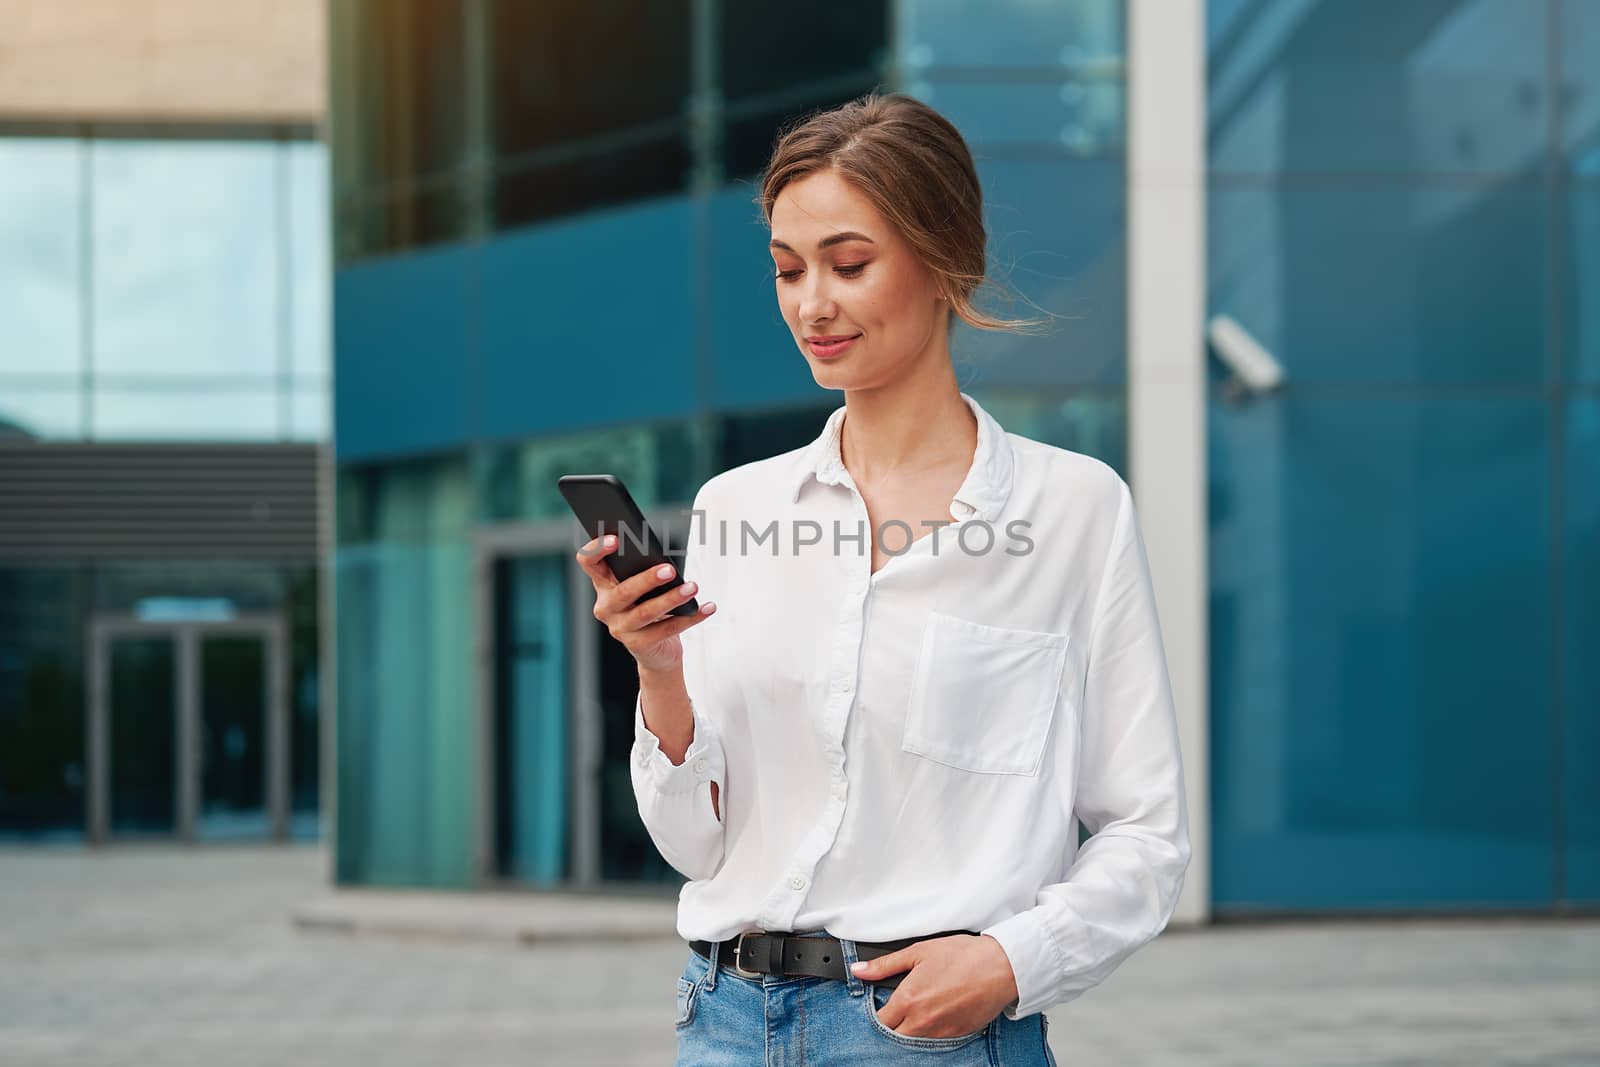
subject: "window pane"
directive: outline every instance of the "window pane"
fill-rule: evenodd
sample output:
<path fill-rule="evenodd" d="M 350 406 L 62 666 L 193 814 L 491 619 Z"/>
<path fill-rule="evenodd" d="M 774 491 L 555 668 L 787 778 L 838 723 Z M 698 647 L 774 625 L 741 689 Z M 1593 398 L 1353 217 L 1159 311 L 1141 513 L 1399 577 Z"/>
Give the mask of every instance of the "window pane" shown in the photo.
<path fill-rule="evenodd" d="M 583 4 L 505 3 L 494 4 L 492 29 L 494 145 L 500 159 L 683 116 L 690 89 L 691 18 L 689 0 L 654 0 L 646 5 L 624 0 L 593 0 Z"/>
<path fill-rule="evenodd" d="M 351 199 L 341 206 L 338 255 L 340 262 L 347 262 L 380 253 L 400 251 L 450 241 L 461 233 L 464 225 L 462 184 L 450 178 L 431 185 L 374 192 Z"/>
<path fill-rule="evenodd" d="M 1565 843 L 1565 897 L 1571 901 L 1600 902 L 1600 767 L 1593 755 L 1600 750 L 1600 660 L 1592 652 L 1600 646 L 1600 396 L 1571 396 L 1566 415 L 1566 498 L 1564 508 L 1566 574 L 1563 619 L 1564 698 L 1563 781 L 1562 793 Z"/>
<path fill-rule="evenodd" d="M 1284 365 L 1290 381 L 1301 384 L 1404 383 L 1538 384 L 1547 381 L 1548 197 L 1541 183 L 1520 181 L 1388 185 L 1339 183 L 1265 186 L 1257 182 L 1213 180 L 1209 197 L 1208 246 L 1211 311 L 1232 316 Z"/>
<path fill-rule="evenodd" d="M 333 71 L 346 71 L 353 82 L 354 99 L 335 98 L 334 113 L 349 119 L 334 124 L 342 157 L 341 182 L 348 181 L 348 189 L 366 191 L 453 169 L 461 162 L 465 144 L 464 0 L 358 0 L 333 4 Z M 343 78 L 332 82 L 336 94 L 343 88 Z"/>
<path fill-rule="evenodd" d="M 20 435 L 44 438 L 77 438 L 83 434 L 81 393 L 76 388 L 23 388 L 0 379 L 0 437 Z"/>
<path fill-rule="evenodd" d="M 1571 321 L 1568 361 L 1570 380 L 1589 385 L 1600 385 L 1600 181 L 1575 184 L 1569 196 L 1569 223 L 1572 229 L 1569 259 L 1571 275 L 1566 288 L 1571 297 Z"/>
<path fill-rule="evenodd" d="M 1559 28 L 1563 44 L 1562 71 L 1571 88 L 1564 99 L 1564 146 L 1573 170 L 1591 177 L 1600 177 L 1600 5 L 1591 0 L 1562 0 L 1559 10 Z"/>
<path fill-rule="evenodd" d="M 176 373 L 272 373 L 277 368 L 277 194 L 272 142 L 99 141 L 93 145 L 94 316 L 94 364 L 97 372 Z"/>
<path fill-rule="evenodd" d="M 684 129 L 662 138 L 654 138 L 612 150 L 587 153 L 578 158 L 536 168 L 505 170 L 496 176 L 494 191 L 495 227 L 504 229 L 600 207 L 636 201 L 685 190 L 691 161 Z"/>
<path fill-rule="evenodd" d="M 1002 317 L 1046 320 L 1049 328 L 1042 334 L 979 331 L 959 322 L 951 335 L 951 349 L 961 384 L 1014 385 L 1055 384 L 1117 384 L 1126 378 L 1126 332 L 1124 170 L 1120 159 L 996 160 L 979 163 L 989 242 L 990 274 L 995 284 L 978 290 L 979 308 Z M 1058 210 L 1060 204 L 1074 205 L 1071 211 Z"/>
<path fill-rule="evenodd" d="M 777 107 L 731 107 L 726 114 L 722 136 L 723 169 L 725 178 L 735 179 L 756 176 L 768 163 L 780 130 L 789 123 L 814 111 L 836 107 L 878 86 L 878 74 L 865 70 L 857 80 L 846 78 L 811 91 L 824 92 L 821 96 L 787 96 Z"/>
<path fill-rule="evenodd" d="M 1088 64 L 1120 61 L 1123 54 L 1123 0 L 1080 0 L 1067 4 L 1017 0 L 904 0 L 902 6 L 909 60 L 914 74 L 918 67 L 973 66 L 1044 66 Z"/>
<path fill-rule="evenodd" d="M 291 415 L 290 436 L 296 441 L 322 441 L 328 438 L 329 410 L 329 400 L 327 388 L 320 384 L 307 384 L 297 383 L 291 395 Z"/>
<path fill-rule="evenodd" d="M 279 438 L 279 394 L 271 385 L 225 389 L 134 389 L 119 387 L 98 388 L 93 400 L 94 438 L 105 440 L 270 440 Z"/>
<path fill-rule="evenodd" d="M 1476 0 L 1460 3 L 1394 3 L 1389 0 L 1325 0 L 1311 5 L 1254 4 L 1218 41 L 1210 56 L 1211 169 L 1221 172 L 1515 172 L 1543 167 L 1548 131 L 1546 5 L 1518 0 Z"/>
<path fill-rule="evenodd" d="M 974 84 L 958 82 L 919 83 L 914 93 L 953 122 L 973 149 L 983 155 L 983 149 L 1061 147 L 1080 154 L 1122 152 L 1125 126 L 1125 90 L 1123 80 L 1088 80 L 1064 77 L 1059 79 L 1024 84 Z"/>
<path fill-rule="evenodd" d="M 4 331 L 0 346 L 0 372 L 77 372 L 81 365 L 81 309 L 80 260 L 81 191 L 80 170 L 81 141 L 66 139 L 20 138 L 0 140 L 0 319 Z"/>
<path fill-rule="evenodd" d="M 88 589 L 82 570 L 70 567 L 31 565 L 24 567 L 0 567 L 0 710 L 0 836 L 0 840 L 77 840 L 82 838 L 85 810 L 84 624 L 75 606 L 83 602 Z"/>
<path fill-rule="evenodd" d="M 1259 908 L 1549 907 L 1554 849 L 1550 786 L 1555 757 L 1551 657 L 1551 407 L 1543 395 L 1291 390 L 1242 407 L 1211 398 L 1212 770 L 1215 835 L 1214 902 L 1220 912 Z"/>
<path fill-rule="evenodd" d="M 289 255 L 292 371 L 296 376 L 325 377 L 330 370 L 330 280 L 328 156 L 326 146 L 319 142 L 296 142 L 283 146 L 287 156 L 289 207 L 288 215 Z"/>
<path fill-rule="evenodd" d="M 723 97 L 730 102 L 791 89 L 801 83 L 816 84 L 872 70 L 875 81 L 888 41 L 888 3 L 884 0 L 829 0 L 808 4 L 804 10 L 805 33 L 795 32 L 795 7 L 783 0 L 755 0 L 719 5 L 719 57 Z"/>

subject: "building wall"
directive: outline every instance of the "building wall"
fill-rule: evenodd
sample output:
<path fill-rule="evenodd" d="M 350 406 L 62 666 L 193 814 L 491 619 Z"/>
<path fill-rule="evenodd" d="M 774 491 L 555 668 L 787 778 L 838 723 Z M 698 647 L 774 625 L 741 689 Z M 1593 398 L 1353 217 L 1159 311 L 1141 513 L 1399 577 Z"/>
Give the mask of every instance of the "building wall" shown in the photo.
<path fill-rule="evenodd" d="M 604 5 L 429 3 L 345 4 L 335 8 L 331 74 L 334 141 L 336 437 L 341 497 L 338 558 L 340 685 L 339 877 L 352 881 L 451 884 L 501 877 L 554 882 L 672 880 L 643 837 L 625 783 L 635 677 L 601 632 L 594 703 L 563 689 L 573 731 L 593 730 L 598 766 L 561 771 L 599 781 L 598 857 L 573 844 L 566 866 L 474 854 L 491 820 L 525 802 L 503 790 L 481 803 L 475 793 L 492 760 L 475 717 L 550 664 L 591 637 L 541 627 L 538 596 L 561 596 L 569 560 L 547 573 L 535 553 L 486 559 L 484 544 L 508 527 L 572 523 L 554 479 L 577 469 L 618 473 L 645 509 L 684 506 L 712 473 L 809 441 L 839 397 L 817 389 L 777 312 L 754 182 L 782 122 L 877 87 L 907 89 L 950 115 L 975 149 L 989 214 L 993 271 L 1017 296 L 995 310 L 1052 321 L 1044 336 L 979 335 L 962 327 L 953 339 L 961 379 L 1009 429 L 1125 464 L 1124 13 L 1121 1 L 828 3 L 808 8 L 808 36 L 793 33 L 793 9 L 779 3 L 653 4 L 618 22 Z M 527 721 L 504 728 L 553 731 L 530 698 Z M 489 600 L 505 592 L 511 619 L 496 621 Z M 535 771 L 507 766 L 499 779 L 532 780 Z M 541 636 L 506 645 L 507 628 Z"/>
<path fill-rule="evenodd" d="M 68 3 L 39 3 L 34 0 L 0 0 L 0 24 L 7 28 L 0 40 L 0 120 L 52 121 L 314 123 L 324 111 L 326 5 L 320 0 L 278 0 L 265 4 L 216 3 L 209 0 L 74 0 Z"/>
<path fill-rule="evenodd" d="M 320 681 L 316 486 L 328 428 L 328 245 L 326 152 L 314 137 L 324 109 L 324 5 L 313 0 L 253 5 L 147 0 L 50 3 L 0 2 L 0 434 L 0 838 L 82 840 L 90 829 L 87 810 L 93 763 L 88 724 L 97 626 L 112 619 L 174 626 L 183 611 L 262 616 L 282 633 L 288 800 L 296 837 L 317 834 Z M 201 836 L 261 832 L 239 809 L 265 790 L 255 721 L 230 734 L 226 714 L 263 696 L 266 641 L 221 634 L 219 626 L 196 642 L 197 718 L 207 768 L 196 783 Z M 146 768 L 171 816 L 177 638 L 151 632 L 108 641 L 111 790 L 148 754 L 162 765 Z M 113 830 L 144 801 L 123 791 L 108 804 Z"/>
<path fill-rule="evenodd" d="M 1210 4 L 1210 310 L 1238 321 L 1285 367 L 1283 390 L 1242 400 L 1217 387 L 1211 401 L 1214 903 L 1218 914 L 1272 911 L 1566 907 L 1600 900 L 1600 777 L 1593 758 L 1600 735 L 1600 677 L 1591 651 L 1600 645 L 1600 339 L 1595 312 L 1600 285 L 1600 5 L 1592 1 Z"/>

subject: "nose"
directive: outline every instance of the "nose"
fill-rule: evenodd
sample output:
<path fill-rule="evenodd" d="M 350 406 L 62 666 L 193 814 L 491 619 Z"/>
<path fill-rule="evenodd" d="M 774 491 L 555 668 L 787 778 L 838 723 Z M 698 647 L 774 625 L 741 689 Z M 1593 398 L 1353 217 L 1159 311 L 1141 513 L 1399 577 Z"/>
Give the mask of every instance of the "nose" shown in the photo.
<path fill-rule="evenodd" d="M 834 317 L 836 309 L 828 282 L 821 275 L 827 272 L 810 271 L 804 282 L 798 312 L 801 323 L 807 326 L 813 326 L 830 320 Z"/>

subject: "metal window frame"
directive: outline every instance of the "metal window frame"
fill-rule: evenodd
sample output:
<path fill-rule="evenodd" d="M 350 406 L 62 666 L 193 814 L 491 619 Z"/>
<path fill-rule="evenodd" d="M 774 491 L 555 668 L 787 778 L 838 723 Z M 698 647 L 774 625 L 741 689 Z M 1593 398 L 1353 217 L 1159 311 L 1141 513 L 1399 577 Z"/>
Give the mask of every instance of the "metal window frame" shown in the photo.
<path fill-rule="evenodd" d="M 288 626 L 284 617 L 272 615 L 242 615 L 231 620 L 185 621 L 146 620 L 128 615 L 98 615 L 89 623 L 89 684 L 86 704 L 88 763 L 86 823 L 89 843 L 102 844 L 111 840 L 110 643 L 118 637 L 171 637 L 175 646 L 175 785 L 176 837 L 189 843 L 197 840 L 201 781 L 197 747 L 200 724 L 200 642 L 207 637 L 221 635 L 257 636 L 265 642 L 265 780 L 272 841 L 288 839 L 290 751 L 288 700 Z"/>
<path fill-rule="evenodd" d="M 572 868 L 562 890 L 588 890 L 613 887 L 601 879 L 601 802 L 599 776 L 604 750 L 603 723 L 598 714 L 600 683 L 600 639 L 593 616 L 594 592 L 591 581 L 572 557 L 583 542 L 573 519 L 484 524 L 474 529 L 471 574 L 473 605 L 476 620 L 472 678 L 476 725 L 474 763 L 477 788 L 473 870 L 480 886 L 500 885 L 506 881 L 497 868 L 496 844 L 498 829 L 496 796 L 499 788 L 495 755 L 498 740 L 494 684 L 496 633 L 494 566 L 501 559 L 533 555 L 568 554 L 567 621 L 570 640 L 567 667 L 568 706 L 572 713 L 569 749 Z M 684 544 L 687 534 L 689 504 L 646 509 L 647 522 L 672 545 Z"/>

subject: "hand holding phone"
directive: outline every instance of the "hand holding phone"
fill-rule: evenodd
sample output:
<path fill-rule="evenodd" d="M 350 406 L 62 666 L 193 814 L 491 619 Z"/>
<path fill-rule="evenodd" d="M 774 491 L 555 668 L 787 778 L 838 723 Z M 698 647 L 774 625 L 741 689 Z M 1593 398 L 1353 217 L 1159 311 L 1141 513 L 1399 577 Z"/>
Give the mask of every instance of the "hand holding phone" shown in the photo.
<path fill-rule="evenodd" d="M 660 669 L 681 663 L 681 646 L 675 636 L 714 613 L 715 604 L 700 605 L 694 598 L 695 589 L 685 589 L 680 567 L 671 559 L 665 543 L 654 532 L 622 482 L 613 475 L 562 475 L 557 485 L 591 540 L 578 552 L 577 560 L 594 583 L 597 596 L 595 614 L 647 669 Z M 672 568 L 670 577 L 661 578 L 657 571 L 664 566 Z M 616 539 L 609 549 L 603 542 L 607 535 Z"/>

